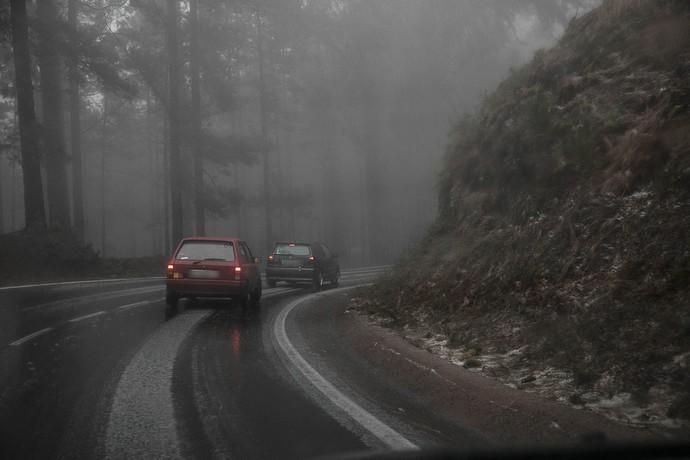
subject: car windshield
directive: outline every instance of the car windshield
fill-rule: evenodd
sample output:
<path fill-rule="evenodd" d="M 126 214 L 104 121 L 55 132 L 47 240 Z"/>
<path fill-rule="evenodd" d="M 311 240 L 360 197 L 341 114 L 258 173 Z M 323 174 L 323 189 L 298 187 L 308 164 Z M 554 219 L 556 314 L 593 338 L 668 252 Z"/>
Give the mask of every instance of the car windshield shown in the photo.
<path fill-rule="evenodd" d="M 497 459 L 484 449 L 565 446 L 591 440 L 592 457 L 600 456 L 598 433 L 614 442 L 690 439 L 690 0 L 0 0 L 0 458 L 351 458 L 348 453 L 408 450 L 462 450 Z"/>
<path fill-rule="evenodd" d="M 178 260 L 211 260 L 234 261 L 235 259 L 232 242 L 214 241 L 185 241 L 178 251 L 175 258 Z"/>
<path fill-rule="evenodd" d="M 274 254 L 279 255 L 307 256 L 311 255 L 311 248 L 309 245 L 299 244 L 288 244 L 277 244 L 274 251 Z"/>

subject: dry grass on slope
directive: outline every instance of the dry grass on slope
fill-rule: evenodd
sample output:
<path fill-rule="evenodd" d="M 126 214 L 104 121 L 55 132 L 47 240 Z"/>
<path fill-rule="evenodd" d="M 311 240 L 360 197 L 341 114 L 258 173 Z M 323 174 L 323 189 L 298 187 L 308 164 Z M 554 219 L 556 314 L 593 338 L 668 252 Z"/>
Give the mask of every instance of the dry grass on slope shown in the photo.
<path fill-rule="evenodd" d="M 606 1 L 601 8 L 573 21 L 557 47 L 538 53 L 530 64 L 517 70 L 487 97 L 479 113 L 458 123 L 440 184 L 441 217 L 414 254 L 399 263 L 393 274 L 370 290 L 372 300 L 359 300 L 359 308 L 412 335 L 414 327 L 440 342 L 449 355 L 515 385 L 538 390 L 547 369 L 561 377 L 549 393 L 575 405 L 593 406 L 602 401 L 625 401 L 636 409 L 621 419 L 640 424 L 679 424 L 690 418 L 690 2 L 666 0 Z M 481 356 L 504 356 L 493 360 Z"/>

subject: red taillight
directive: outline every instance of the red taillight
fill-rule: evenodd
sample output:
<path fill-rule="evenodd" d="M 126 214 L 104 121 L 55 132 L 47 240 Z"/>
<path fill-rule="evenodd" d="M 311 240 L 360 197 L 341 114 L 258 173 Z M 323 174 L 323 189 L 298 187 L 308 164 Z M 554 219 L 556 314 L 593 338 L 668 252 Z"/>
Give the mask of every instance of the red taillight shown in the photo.
<path fill-rule="evenodd" d="M 315 257 L 314 256 L 310 256 L 309 255 L 308 260 L 311 262 L 315 261 Z"/>
<path fill-rule="evenodd" d="M 273 259 L 274 259 L 272 255 L 269 255 L 268 257 L 268 261 L 273 261 Z"/>
<path fill-rule="evenodd" d="M 240 266 L 236 266 L 234 270 L 235 272 L 235 280 L 239 280 L 241 279 L 241 275 L 242 269 Z"/>
<path fill-rule="evenodd" d="M 168 264 L 167 267 L 167 277 L 172 279 L 174 270 L 174 265 L 172 264 Z"/>

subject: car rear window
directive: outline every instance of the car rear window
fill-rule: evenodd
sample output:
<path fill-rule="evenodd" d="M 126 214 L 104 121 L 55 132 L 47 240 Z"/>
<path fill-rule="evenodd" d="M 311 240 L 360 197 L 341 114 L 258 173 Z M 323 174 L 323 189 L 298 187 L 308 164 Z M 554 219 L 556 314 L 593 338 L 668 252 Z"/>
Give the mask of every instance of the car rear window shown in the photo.
<path fill-rule="evenodd" d="M 209 259 L 213 260 L 234 261 L 235 257 L 232 242 L 218 241 L 195 241 L 185 241 L 177 253 L 176 260 L 205 260 Z"/>
<path fill-rule="evenodd" d="M 279 255 L 286 255 L 307 256 L 311 255 L 311 249 L 309 245 L 299 244 L 277 244 L 274 250 L 274 254 Z"/>

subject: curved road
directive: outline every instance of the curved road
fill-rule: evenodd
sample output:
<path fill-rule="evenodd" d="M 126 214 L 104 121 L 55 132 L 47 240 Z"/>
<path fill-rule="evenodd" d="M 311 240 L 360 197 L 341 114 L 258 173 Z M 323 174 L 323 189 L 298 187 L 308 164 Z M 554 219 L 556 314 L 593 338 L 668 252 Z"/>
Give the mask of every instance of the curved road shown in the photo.
<path fill-rule="evenodd" d="M 4 458 L 45 457 L 96 457 L 128 458 L 133 456 L 206 457 L 298 458 L 367 448 L 361 437 L 344 427 L 296 384 L 280 360 L 270 336 L 276 314 L 292 300 L 309 296 L 309 290 L 284 287 L 266 289 L 260 306 L 246 311 L 219 301 L 205 301 L 194 307 L 182 304 L 180 313 L 168 321 L 164 319 L 163 284 L 161 279 L 146 279 L 36 285 L 14 288 L 0 288 L 0 456 Z M 366 283 L 382 272 L 382 267 L 343 272 L 343 286 Z"/>
<path fill-rule="evenodd" d="M 438 446 L 467 447 L 539 440 L 560 442 L 573 440 L 593 427 L 619 438 L 637 437 L 635 433 L 594 416 L 515 391 L 453 366 L 407 344 L 394 334 L 366 325 L 345 307 L 356 286 L 370 282 L 383 271 L 382 266 L 343 272 L 342 287 L 312 294 L 307 290 L 282 287 L 266 289 L 260 306 L 245 310 L 216 301 L 206 301 L 194 306 L 183 304 L 175 317 L 165 320 L 162 279 L 123 280 L 0 288 L 0 458 L 134 458 L 306 458 L 377 449 L 412 449 Z"/>

